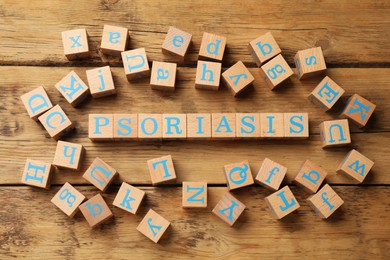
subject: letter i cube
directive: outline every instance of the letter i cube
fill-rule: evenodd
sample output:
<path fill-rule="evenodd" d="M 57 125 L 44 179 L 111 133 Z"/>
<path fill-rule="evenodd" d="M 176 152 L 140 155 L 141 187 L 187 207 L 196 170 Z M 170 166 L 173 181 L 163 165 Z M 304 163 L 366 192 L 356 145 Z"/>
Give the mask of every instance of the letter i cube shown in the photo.
<path fill-rule="evenodd" d="M 99 224 L 107 220 L 113 216 L 112 212 L 111 211 L 101 194 L 98 194 L 93 197 L 79 206 L 80 211 L 81 211 L 88 223 L 90 227 L 94 227 Z"/>
<path fill-rule="evenodd" d="M 219 61 L 222 61 L 226 45 L 226 37 L 220 36 L 213 34 L 204 32 L 203 35 L 200 48 L 199 54 L 199 58 L 203 59 Z"/>
<path fill-rule="evenodd" d="M 244 162 L 235 163 L 227 165 L 224 166 L 225 175 L 227 182 L 227 183 L 229 190 L 231 190 L 239 188 L 248 186 L 254 184 L 254 182 L 251 170 L 248 161 L 242 161 Z"/>
<path fill-rule="evenodd" d="M 90 140 L 95 141 L 106 141 L 113 140 L 114 136 L 114 132 L 113 134 L 114 128 L 114 115 L 112 114 L 89 114 L 89 125 L 88 136 Z"/>
<path fill-rule="evenodd" d="M 277 191 L 279 188 L 287 172 L 287 168 L 267 158 L 265 158 L 261 166 L 255 179 L 256 182 L 266 188 L 272 191 Z"/>
<path fill-rule="evenodd" d="M 220 85 L 220 80 L 222 64 L 217 62 L 211 62 L 198 60 L 197 65 L 195 84 L 195 88 L 197 89 L 212 90 L 218 90 Z"/>
<path fill-rule="evenodd" d="M 104 25 L 102 37 L 101 48 L 102 53 L 110 55 L 120 56 L 121 52 L 125 51 L 128 43 L 129 36 L 128 29 L 126 28 L 114 26 L 106 25 Z"/>
<path fill-rule="evenodd" d="M 327 111 L 333 107 L 334 105 L 340 98 L 344 93 L 345 91 L 336 83 L 330 78 L 327 75 L 317 86 L 311 93 L 308 98 L 313 103 L 318 106 L 325 111 Z"/>
<path fill-rule="evenodd" d="M 217 204 L 212 211 L 212 213 L 228 224 L 228 225 L 233 226 L 234 224 L 244 211 L 246 207 L 243 203 L 238 200 L 232 195 L 231 195 L 228 191 Z"/>
<path fill-rule="evenodd" d="M 97 157 L 95 159 L 90 166 L 83 175 L 84 180 L 85 179 L 96 187 L 100 190 L 104 192 L 112 182 L 114 179 L 114 177 L 118 175 L 117 171 L 101 159 Z"/>
<path fill-rule="evenodd" d="M 364 127 L 365 126 L 372 115 L 376 107 L 376 105 L 362 97 L 356 94 L 355 94 L 349 98 L 347 106 L 346 106 L 341 115 L 341 117 L 350 119 L 351 121 L 360 127 Z"/>
<path fill-rule="evenodd" d="M 260 74 L 264 80 L 271 89 L 272 90 L 280 84 L 289 78 L 294 74 L 292 70 L 287 63 L 281 54 L 279 54 L 260 68 Z"/>
<path fill-rule="evenodd" d="M 150 82 L 151 88 L 155 90 L 169 91 L 171 92 L 175 90 L 176 72 L 177 68 L 177 64 L 175 63 L 153 61 L 151 77 Z"/>
<path fill-rule="evenodd" d="M 312 48 L 304 50 L 298 51 L 294 59 L 297 70 L 298 78 L 301 79 L 307 78 L 307 77 L 316 75 L 325 71 L 326 70 L 326 66 L 325 61 L 321 47 L 314 47 L 316 48 Z"/>
<path fill-rule="evenodd" d="M 284 114 L 282 113 L 261 113 L 260 116 L 260 137 L 263 138 L 283 138 L 284 136 Z"/>
<path fill-rule="evenodd" d="M 21 96 L 21 99 L 29 115 L 33 120 L 38 121 L 38 117 L 48 110 L 52 108 L 53 106 L 45 90 L 42 86 L 40 86 Z"/>
<path fill-rule="evenodd" d="M 326 184 L 315 194 L 309 197 L 307 200 L 310 206 L 315 212 L 318 215 L 322 218 L 325 219 L 327 218 L 335 212 L 344 202 L 334 190 L 327 184 Z"/>
<path fill-rule="evenodd" d="M 205 182 L 183 182 L 182 191 L 182 204 L 183 208 L 207 208 L 207 183 Z"/>
<path fill-rule="evenodd" d="M 63 31 L 62 34 L 62 40 L 64 49 L 64 53 L 68 60 L 74 60 L 76 59 L 89 57 L 91 54 L 89 49 L 88 38 L 87 32 L 86 29 L 77 29 L 75 30 Z"/>
<path fill-rule="evenodd" d="M 259 67 L 267 61 L 272 58 L 281 53 L 281 50 L 277 43 L 270 32 L 267 32 L 267 33 L 251 41 L 248 46 L 248 49 L 251 55 L 254 59 L 258 67 Z"/>
<path fill-rule="evenodd" d="M 145 192 L 124 182 L 123 182 L 114 200 L 113 205 L 126 211 L 133 214 L 136 214 L 138 210 L 141 203 L 145 196 Z"/>
<path fill-rule="evenodd" d="M 136 49 L 127 51 L 121 53 L 123 63 L 126 76 L 129 81 L 135 80 L 141 78 L 147 77 L 150 75 L 150 71 L 148 62 L 146 54 L 145 48 L 138 48 L 140 49 Z"/>
<path fill-rule="evenodd" d="M 338 167 L 336 171 L 340 174 L 343 174 L 350 177 L 359 183 L 362 183 L 366 177 L 373 166 L 374 162 L 362 154 L 357 151 L 353 149 L 348 153 Z"/>
<path fill-rule="evenodd" d="M 322 146 L 323 148 L 339 146 L 343 146 L 347 145 L 351 143 L 350 131 L 349 128 L 348 119 L 344 119 L 342 120 L 337 120 L 325 121 L 321 123 L 319 127 L 320 129 L 320 133 L 322 142 Z"/>
<path fill-rule="evenodd" d="M 147 237 L 154 242 L 157 243 L 161 238 L 170 225 L 170 222 L 157 213 L 151 209 L 150 209 L 140 223 L 137 228 L 138 231 Z"/>
<path fill-rule="evenodd" d="M 322 168 L 311 161 L 310 160 L 306 160 L 301 166 L 298 171 L 294 179 L 295 183 L 302 188 L 307 192 L 312 194 L 317 192 L 317 191 L 321 185 L 327 175 L 327 172 Z"/>
<path fill-rule="evenodd" d="M 67 216 L 72 217 L 76 214 L 78 210 L 81 203 L 85 200 L 85 196 L 76 189 L 70 184 L 67 181 L 62 187 L 56 194 L 52 199 L 51 202 L 55 205 L 67 215 Z"/>
<path fill-rule="evenodd" d="M 50 184 L 52 173 L 53 168 L 51 164 L 35 160 L 27 159 L 26 162 L 23 172 L 21 182 L 28 185 L 36 187 L 43 188 L 47 189 L 50 188 Z"/>
<path fill-rule="evenodd" d="M 199 113 L 194 113 L 192 114 L 187 114 L 187 139 L 200 139 L 207 140 L 211 139 L 211 114 L 207 114 L 207 113 L 203 114 Z"/>
<path fill-rule="evenodd" d="M 57 140 L 71 131 L 74 127 L 73 123 L 71 122 L 65 113 L 59 105 L 57 105 L 52 108 L 39 117 L 38 119 L 47 131 L 50 136 L 55 140 Z"/>
<path fill-rule="evenodd" d="M 167 155 L 169 156 L 165 156 L 157 158 L 152 159 L 147 161 L 149 172 L 151 177 L 152 185 L 156 185 L 162 183 L 175 180 L 176 179 L 176 175 L 171 155 Z"/>
<path fill-rule="evenodd" d="M 291 213 L 300 207 L 299 203 L 296 199 L 288 186 L 285 186 L 285 187 L 274 193 L 265 198 L 265 202 L 273 217 L 277 219 L 281 219 L 287 215 Z"/>
<path fill-rule="evenodd" d="M 239 61 L 231 67 L 223 73 L 222 72 L 222 77 L 225 83 L 232 92 L 234 96 L 238 95 L 241 92 L 246 88 L 253 83 L 254 79 L 254 77 L 253 76 L 241 61 Z"/>
<path fill-rule="evenodd" d="M 90 89 L 91 94 L 93 98 L 97 98 L 111 95 L 116 94 L 116 90 L 114 84 L 110 66 L 104 66 L 106 67 L 102 67 L 86 71 L 88 82 Z"/>
<path fill-rule="evenodd" d="M 89 88 L 74 71 L 71 71 L 71 72 L 58 82 L 55 86 L 57 89 L 72 106 L 75 107 L 79 106 L 90 94 Z"/>
<path fill-rule="evenodd" d="M 81 165 L 82 158 L 84 153 L 84 149 L 82 145 L 80 144 L 73 143 L 61 141 L 58 141 L 53 162 L 54 165 L 63 168 L 74 170 L 79 170 Z"/>
<path fill-rule="evenodd" d="M 284 113 L 284 137 L 294 139 L 304 139 L 309 137 L 309 124 L 308 113 Z"/>
<path fill-rule="evenodd" d="M 162 46 L 162 52 L 163 54 L 167 54 L 178 58 L 179 61 L 183 61 L 188 50 L 190 43 L 191 43 L 192 35 L 184 31 L 178 29 L 174 27 L 169 27 L 166 37 Z"/>

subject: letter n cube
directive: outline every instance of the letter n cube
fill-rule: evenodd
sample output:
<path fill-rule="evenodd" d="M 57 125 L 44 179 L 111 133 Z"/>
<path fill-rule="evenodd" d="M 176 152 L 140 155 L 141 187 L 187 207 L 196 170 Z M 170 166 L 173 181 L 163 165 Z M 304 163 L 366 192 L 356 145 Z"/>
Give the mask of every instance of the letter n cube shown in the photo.
<path fill-rule="evenodd" d="M 254 182 L 251 170 L 248 161 L 242 161 L 244 162 L 235 163 L 227 165 L 224 166 L 225 174 L 226 179 L 229 190 L 231 190 L 247 186 L 254 184 Z"/>
<path fill-rule="evenodd" d="M 337 173 L 343 174 L 350 177 L 359 183 L 362 183 L 366 177 L 373 166 L 374 162 L 359 152 L 353 149 L 347 154 L 339 166 L 338 165 Z"/>
<path fill-rule="evenodd" d="M 376 105 L 364 98 L 356 94 L 349 98 L 347 106 L 346 106 L 341 115 L 342 117 L 350 119 L 351 121 L 360 127 L 364 127 L 365 126 L 372 115 L 376 107 Z"/>
<path fill-rule="evenodd" d="M 90 227 L 94 227 L 99 224 L 107 220 L 113 216 L 113 215 L 101 194 L 98 194 L 93 197 L 79 206 L 80 211 L 81 211 L 88 223 Z"/>
<path fill-rule="evenodd" d="M 326 184 L 315 194 L 309 197 L 307 200 L 310 206 L 315 212 L 318 215 L 322 218 L 326 219 L 327 218 L 337 210 L 344 202 L 334 190 L 327 184 Z"/>
<path fill-rule="evenodd" d="M 67 181 L 62 187 L 56 194 L 52 199 L 51 202 L 55 205 L 67 215 L 67 216 L 72 217 L 76 214 L 78 210 L 81 203 L 85 200 L 85 196 L 82 194 L 70 184 Z"/>
<path fill-rule="evenodd" d="M 50 184 L 52 173 L 53 168 L 51 164 L 35 160 L 27 159 L 26 162 L 23 172 L 21 182 L 28 185 L 46 189 L 50 188 Z"/>
<path fill-rule="evenodd" d="M 217 204 L 212 211 L 212 213 L 228 224 L 228 225 L 233 226 L 234 224 L 243 212 L 245 210 L 246 206 L 238 200 L 232 195 L 228 192 L 227 192 Z"/>
<path fill-rule="evenodd" d="M 274 193 L 265 198 L 265 201 L 273 217 L 277 219 L 280 219 L 291 213 L 300 207 L 299 203 L 296 199 L 288 186 L 285 186 L 285 187 Z"/>
<path fill-rule="evenodd" d="M 138 48 L 140 49 L 136 49 L 127 51 L 121 53 L 123 63 L 126 76 L 129 81 L 135 80 L 141 78 L 147 77 L 150 75 L 150 71 L 148 62 L 146 54 L 145 48 Z"/>
<path fill-rule="evenodd" d="M 167 155 L 169 156 L 165 156 L 157 158 L 152 159 L 147 161 L 148 167 L 152 182 L 153 185 L 155 185 L 166 182 L 172 181 L 176 179 L 176 175 L 171 155 Z"/>
<path fill-rule="evenodd" d="M 207 183 L 205 182 L 183 182 L 182 192 L 183 196 L 182 204 L 183 208 L 207 208 Z"/>
<path fill-rule="evenodd" d="M 137 230 L 144 235 L 154 242 L 157 243 L 161 238 L 170 225 L 170 222 L 161 216 L 151 209 L 150 209 L 138 226 Z"/>
<path fill-rule="evenodd" d="M 327 172 L 322 168 L 316 164 L 309 160 L 306 160 L 301 166 L 298 171 L 294 179 L 295 183 L 302 188 L 307 192 L 312 194 L 317 192 L 317 191 L 321 185 L 327 175 Z"/>
<path fill-rule="evenodd" d="M 321 123 L 319 127 L 320 129 L 320 134 L 323 148 L 339 146 L 343 146 L 347 145 L 351 143 L 351 139 L 348 121 L 348 119 L 344 119 L 342 120 L 337 120 L 325 121 Z"/>
<path fill-rule="evenodd" d="M 136 214 L 141 203 L 144 198 L 145 194 L 145 192 L 124 182 L 123 182 L 114 200 L 113 205 L 133 214 Z"/>
<path fill-rule="evenodd" d="M 101 159 L 97 157 L 86 171 L 83 176 L 83 178 L 90 182 L 92 184 L 100 190 L 104 192 L 108 187 L 111 182 L 113 181 L 114 177 L 118 174 L 116 170 L 110 166 Z"/>

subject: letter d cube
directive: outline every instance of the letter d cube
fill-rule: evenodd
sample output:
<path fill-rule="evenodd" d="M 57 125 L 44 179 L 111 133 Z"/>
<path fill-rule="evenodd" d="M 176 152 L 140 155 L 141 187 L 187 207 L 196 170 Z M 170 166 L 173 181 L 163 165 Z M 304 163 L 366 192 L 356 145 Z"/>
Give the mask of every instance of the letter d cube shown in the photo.
<path fill-rule="evenodd" d="M 311 161 L 310 160 L 306 160 L 302 165 L 294 179 L 295 183 L 302 188 L 307 192 L 312 194 L 317 192 L 318 189 L 321 185 L 327 175 L 327 172 L 322 168 Z"/>
<path fill-rule="evenodd" d="M 38 121 L 38 116 L 39 116 L 45 112 L 53 107 L 53 106 L 45 90 L 42 86 L 40 86 L 21 96 L 21 99 L 29 115 L 33 120 Z"/>
<path fill-rule="evenodd" d="M 93 197 L 79 206 L 79 208 L 82 213 L 90 226 L 90 227 L 94 227 L 99 224 L 107 220 L 113 216 L 113 215 L 101 194 L 98 194 Z"/>

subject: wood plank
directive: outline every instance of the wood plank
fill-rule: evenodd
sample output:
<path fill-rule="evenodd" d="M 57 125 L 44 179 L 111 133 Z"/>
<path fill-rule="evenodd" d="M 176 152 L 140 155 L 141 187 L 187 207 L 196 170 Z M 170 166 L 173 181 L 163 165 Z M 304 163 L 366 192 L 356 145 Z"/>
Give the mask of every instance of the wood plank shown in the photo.
<path fill-rule="evenodd" d="M 281 48 L 288 62 L 292 65 L 294 53 L 299 50 L 316 46 L 322 46 L 327 63 L 331 65 L 342 64 L 362 66 L 380 66 L 389 64 L 390 46 L 388 31 L 390 24 L 388 17 L 390 5 L 387 1 L 375 3 L 366 0 L 351 4 L 349 0 L 337 0 L 300 4 L 279 0 L 271 1 L 255 1 L 245 0 L 238 5 L 234 0 L 223 1 L 223 5 L 214 1 L 195 1 L 187 2 L 177 1 L 133 0 L 111 1 L 86 1 L 74 0 L 64 1 L 42 0 L 38 2 L 0 0 L 0 60 L 2 65 L 41 65 L 70 64 L 63 55 L 60 32 L 76 28 L 86 28 L 90 36 L 91 47 L 94 51 L 93 58 L 85 60 L 83 64 L 102 64 L 108 61 L 112 64 L 119 65 L 121 60 L 104 57 L 97 51 L 100 44 L 103 25 L 109 24 L 127 27 L 131 30 L 130 48 L 145 47 L 150 60 L 162 60 L 161 47 L 169 25 L 176 26 L 193 34 L 194 43 L 190 50 L 190 54 L 187 64 L 195 64 L 203 31 L 224 35 L 229 39 L 224 64 L 234 64 L 238 59 L 254 67 L 254 63 L 247 50 L 247 43 L 265 32 L 271 31 Z M 46 11 L 43 15 L 40 10 Z"/>
<path fill-rule="evenodd" d="M 78 212 L 73 220 L 69 218 L 49 202 L 59 187 L 46 191 L 21 187 L 3 187 L 0 191 L 0 214 L 2 223 L 0 230 L 0 258 L 20 257 L 37 258 L 98 258 L 103 256 L 107 258 L 126 258 L 130 255 L 134 258 L 186 258 L 190 257 L 249 258 L 274 258 L 278 256 L 291 259 L 314 258 L 331 258 L 335 256 L 344 259 L 389 259 L 390 225 L 383 225 L 383 220 L 390 219 L 390 211 L 386 208 L 390 194 L 388 187 L 332 187 L 346 202 L 331 218 L 325 221 L 316 216 L 305 200 L 308 195 L 296 187 L 291 188 L 302 207 L 282 221 L 273 220 L 267 209 L 263 199 L 270 193 L 262 188 L 248 188 L 235 192 L 236 197 L 248 207 L 232 228 L 210 213 L 212 209 L 225 192 L 227 188 L 209 187 L 209 205 L 207 209 L 181 209 L 181 188 L 141 188 L 147 192 L 146 203 L 141 206 L 139 213 L 135 216 L 111 205 L 118 188 L 112 189 L 104 196 L 115 217 L 96 229 L 90 229 L 82 215 Z M 172 222 L 172 226 L 157 245 L 134 229 L 150 207 Z M 89 198 L 96 194 L 97 190 L 89 187 L 76 187 Z"/>

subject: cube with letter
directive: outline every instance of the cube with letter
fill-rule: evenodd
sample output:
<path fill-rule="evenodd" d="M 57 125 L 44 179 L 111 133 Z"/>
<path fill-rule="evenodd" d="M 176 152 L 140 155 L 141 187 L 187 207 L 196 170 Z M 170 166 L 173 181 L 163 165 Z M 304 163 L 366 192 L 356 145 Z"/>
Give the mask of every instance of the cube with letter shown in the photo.
<path fill-rule="evenodd" d="M 141 140 L 161 140 L 162 138 L 162 114 L 138 114 L 138 138 Z"/>
<path fill-rule="evenodd" d="M 218 217 L 226 223 L 231 226 L 235 225 L 234 224 L 240 216 L 244 211 L 246 207 L 244 204 L 234 197 L 231 193 L 227 192 L 226 192 L 222 198 L 217 204 L 212 211 L 212 213 Z"/>
<path fill-rule="evenodd" d="M 284 137 L 289 138 L 308 138 L 309 136 L 309 124 L 308 113 L 284 113 Z"/>
<path fill-rule="evenodd" d="M 213 34 L 204 32 L 203 35 L 200 48 L 199 54 L 199 58 L 203 59 L 219 61 L 222 61 L 226 45 L 226 37 L 220 36 Z"/>
<path fill-rule="evenodd" d="M 81 163 L 84 152 L 84 147 L 80 144 L 61 141 L 58 141 L 53 162 L 54 165 L 63 168 L 74 170 L 79 170 L 81 166 Z"/>
<path fill-rule="evenodd" d="M 283 138 L 284 136 L 284 114 L 282 113 L 260 113 L 260 134 L 261 138 Z"/>
<path fill-rule="evenodd" d="M 33 120 L 37 121 L 39 116 L 45 112 L 53 107 L 53 106 L 44 88 L 45 87 L 40 86 L 26 93 L 21 96 L 21 99 L 29 115 Z"/>
<path fill-rule="evenodd" d="M 114 120 L 113 135 L 115 141 L 122 141 L 137 140 L 138 138 L 138 114 L 114 114 L 113 117 Z"/>
<path fill-rule="evenodd" d="M 200 113 L 188 113 L 190 114 L 186 114 L 187 118 L 187 139 L 200 139 L 207 140 L 211 139 L 211 114 L 205 113 L 204 114 Z"/>
<path fill-rule="evenodd" d="M 255 138 L 259 138 L 260 136 L 260 115 L 257 113 L 236 113 L 236 136 L 238 139 Z"/>
<path fill-rule="evenodd" d="M 86 29 L 77 29 L 75 30 L 63 31 L 62 34 L 62 39 L 64 51 L 64 53 L 68 60 L 74 60 L 76 59 L 90 57 L 91 53 L 89 47 L 88 41 L 88 37 Z"/>
<path fill-rule="evenodd" d="M 277 219 L 280 219 L 291 213 L 300 207 L 300 206 L 298 202 L 288 186 L 285 186 L 285 187 L 279 190 L 265 198 L 265 202 L 273 217 Z"/>
<path fill-rule="evenodd" d="M 364 127 L 365 126 L 372 115 L 376 107 L 376 105 L 364 98 L 359 95 L 355 94 L 349 98 L 347 106 L 346 106 L 341 115 L 343 118 L 347 118 L 360 127 Z"/>
<path fill-rule="evenodd" d="M 106 67 L 102 67 L 86 71 L 89 86 L 91 94 L 93 98 L 97 98 L 111 95 L 116 94 L 116 91 L 111 71 L 110 66 L 104 66 Z"/>
<path fill-rule="evenodd" d="M 260 75 L 271 89 L 272 90 L 280 84 L 289 78 L 294 74 L 292 70 L 287 63 L 281 54 L 279 54 L 271 60 L 262 66 L 260 70 Z"/>
<path fill-rule="evenodd" d="M 164 114 L 162 115 L 163 125 L 163 139 L 186 139 L 187 133 L 187 122 L 186 124 L 187 119 L 186 114 Z"/>
<path fill-rule="evenodd" d="M 234 139 L 236 136 L 236 121 L 235 114 L 233 113 L 212 113 L 212 139 Z"/>
<path fill-rule="evenodd" d="M 106 141 L 113 140 L 114 122 L 114 118 L 113 114 L 89 114 L 89 125 L 88 136 L 90 140 L 95 141 Z"/>
<path fill-rule="evenodd" d="M 179 61 L 183 61 L 191 43 L 192 35 L 186 32 L 174 27 L 169 27 L 167 34 L 162 46 L 162 53 L 165 54 L 171 55 L 178 58 Z"/>
<path fill-rule="evenodd" d="M 74 127 L 74 126 L 65 113 L 59 105 L 56 105 L 38 118 L 41 123 L 47 131 L 51 137 L 55 140 L 57 140 L 68 133 L 75 128 Z"/>
<path fill-rule="evenodd" d="M 93 197 L 79 206 L 80 211 L 81 211 L 88 223 L 90 227 L 94 227 L 99 224 L 107 220 L 113 216 L 113 215 L 101 194 L 98 194 Z"/>
<path fill-rule="evenodd" d="M 336 171 L 340 174 L 343 174 L 350 177 L 359 183 L 362 183 L 366 177 L 373 166 L 374 162 L 356 150 L 354 149 L 348 153 L 338 167 Z"/>
<path fill-rule="evenodd" d="M 251 55 L 254 59 L 258 67 L 259 67 L 267 61 L 272 58 L 281 53 L 281 50 L 271 33 L 272 32 L 267 32 L 267 33 L 251 41 L 248 46 L 248 49 Z"/>
<path fill-rule="evenodd" d="M 85 196 L 70 184 L 67 181 L 50 201 L 55 205 L 67 215 L 67 216 L 72 217 L 76 214 L 78 210 L 81 203 L 85 200 Z"/>
<path fill-rule="evenodd" d="M 96 187 L 100 190 L 104 192 L 112 182 L 114 179 L 118 174 L 116 170 L 106 163 L 101 159 L 97 157 L 96 157 L 90 166 L 83 175 L 84 180 L 85 179 Z"/>
<path fill-rule="evenodd" d="M 137 230 L 144 235 L 154 242 L 157 243 L 161 238 L 170 225 L 170 222 L 154 211 L 155 210 L 150 209 L 137 227 Z"/>
<path fill-rule="evenodd" d="M 36 160 L 27 159 L 26 162 L 23 172 L 21 182 L 28 185 L 36 187 L 43 188 L 47 189 L 50 188 L 51 182 L 50 184 L 53 169 L 52 164 Z"/>
<path fill-rule="evenodd" d="M 311 102 L 318 106 L 325 111 L 327 111 L 333 107 L 334 105 L 340 98 L 344 93 L 345 91 L 338 84 L 333 81 L 330 77 L 326 76 L 317 86 L 311 93 L 308 97 Z"/>
<path fill-rule="evenodd" d="M 151 177 L 152 185 L 156 185 L 161 183 L 173 181 L 176 179 L 176 175 L 171 155 L 167 155 L 169 156 L 165 156 L 148 160 L 147 162 L 149 171 Z"/>
<path fill-rule="evenodd" d="M 313 162 L 309 160 L 306 160 L 301 166 L 298 171 L 293 181 L 300 187 L 304 189 L 307 192 L 312 194 L 317 192 L 317 191 L 321 185 L 327 175 L 327 173 L 324 169 Z"/>
<path fill-rule="evenodd" d="M 167 91 L 171 91 L 171 92 L 175 90 L 176 75 L 177 65 L 176 63 L 163 62 L 153 61 L 151 76 L 150 83 L 152 89 L 157 90 Z"/>
<path fill-rule="evenodd" d="M 294 59 L 297 70 L 298 78 L 301 79 L 306 78 L 310 76 L 316 75 L 325 71 L 326 70 L 326 66 L 324 56 L 321 47 L 316 47 L 308 49 L 299 51 L 298 51 Z"/>
<path fill-rule="evenodd" d="M 253 83 L 254 79 L 253 75 L 252 75 L 242 62 L 243 61 L 239 61 L 236 63 L 222 74 L 222 77 L 225 83 L 232 92 L 235 97 L 237 95 Z"/>
<path fill-rule="evenodd" d="M 212 90 L 218 90 L 220 85 L 220 80 L 222 64 L 217 62 L 204 61 L 198 60 L 197 65 L 195 84 L 195 88 L 197 89 Z"/>
<path fill-rule="evenodd" d="M 55 85 L 56 88 L 73 107 L 76 107 L 83 103 L 84 100 L 90 95 L 90 91 L 88 87 L 74 71 L 72 71 L 69 73 Z"/>
<path fill-rule="evenodd" d="M 348 121 L 348 119 L 343 119 L 341 120 L 337 120 L 325 121 L 321 123 L 319 127 L 320 129 L 320 133 L 322 142 L 322 146 L 323 148 L 339 146 L 343 146 L 347 145 L 351 143 L 351 139 Z"/>
<path fill-rule="evenodd" d="M 124 182 L 123 182 L 114 200 L 113 205 L 133 214 L 136 214 L 145 196 L 145 192 L 144 191 L 137 188 Z"/>
<path fill-rule="evenodd" d="M 207 208 L 207 183 L 205 182 L 183 182 L 182 191 L 182 204 L 183 208 Z"/>
<path fill-rule="evenodd" d="M 114 26 L 108 25 L 104 25 L 101 44 L 100 50 L 101 48 L 102 53 L 110 55 L 120 56 L 121 52 L 125 51 L 128 43 L 129 37 L 128 29 L 123 27 Z"/>
<path fill-rule="evenodd" d="M 249 164 L 248 160 L 237 163 L 230 164 L 224 166 L 225 176 L 229 190 L 231 190 L 235 189 L 252 185 L 254 182 L 251 170 Z"/>
<path fill-rule="evenodd" d="M 335 212 L 344 202 L 336 192 L 327 184 L 326 184 L 315 194 L 310 196 L 307 200 L 310 206 L 316 213 L 318 215 L 322 218 L 325 219 L 327 218 Z"/>
<path fill-rule="evenodd" d="M 266 158 L 265 158 L 261 165 L 257 175 L 255 179 L 256 182 L 266 188 L 272 191 L 277 191 L 279 188 L 287 172 L 287 168 L 280 164 L 271 160 L 272 159 Z"/>
<path fill-rule="evenodd" d="M 147 77 L 150 75 L 150 71 L 148 62 L 146 54 L 145 48 L 140 48 L 136 49 L 123 52 L 121 54 L 122 59 L 125 72 L 126 76 L 129 81 L 135 80 L 141 78 Z"/>

